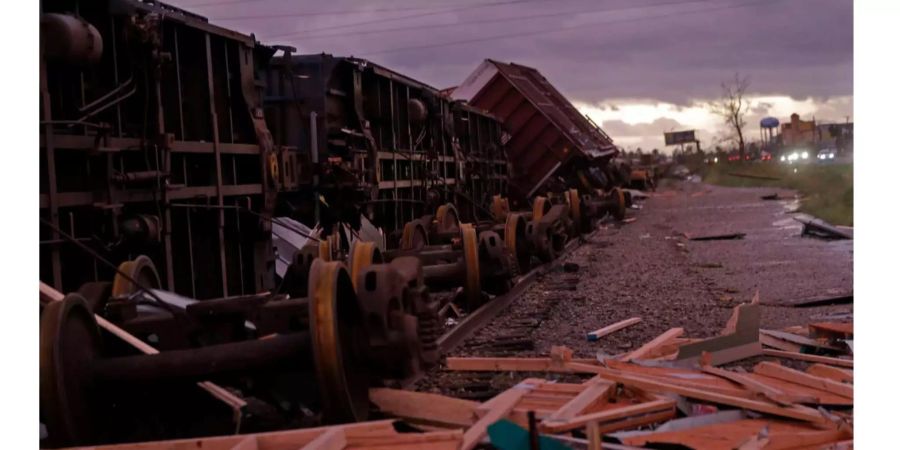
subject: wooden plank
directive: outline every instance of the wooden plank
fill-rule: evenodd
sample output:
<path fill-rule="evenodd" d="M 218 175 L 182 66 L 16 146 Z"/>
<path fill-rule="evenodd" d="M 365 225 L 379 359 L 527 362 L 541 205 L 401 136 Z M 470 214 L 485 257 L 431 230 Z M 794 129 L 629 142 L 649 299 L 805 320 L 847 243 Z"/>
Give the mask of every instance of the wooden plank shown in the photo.
<path fill-rule="evenodd" d="M 384 413 L 411 421 L 437 425 L 466 427 L 471 425 L 475 418 L 474 412 L 480 403 L 436 394 L 385 388 L 374 388 L 369 390 L 369 399 Z"/>
<path fill-rule="evenodd" d="M 667 421 L 676 418 L 675 407 L 657 412 L 653 412 L 610 422 L 607 422 L 597 425 L 597 429 L 601 434 L 630 429 L 655 423 Z"/>
<path fill-rule="evenodd" d="M 777 330 L 772 330 L 760 329 L 759 332 L 763 335 L 768 335 L 781 340 L 797 344 L 801 346 L 806 346 L 819 348 L 832 351 L 842 351 L 842 349 L 826 344 L 818 342 L 817 340 L 811 338 Z"/>
<path fill-rule="evenodd" d="M 758 380 L 742 374 L 710 366 L 702 366 L 701 370 L 706 373 L 716 375 L 739 384 L 746 389 L 760 396 L 787 407 L 795 403 L 814 403 L 816 399 L 809 396 L 796 396 L 790 395 L 776 388 Z"/>
<path fill-rule="evenodd" d="M 759 338 L 761 344 L 774 348 L 778 350 L 787 351 L 798 352 L 802 349 L 801 345 L 790 342 L 780 339 L 774 337 L 769 335 L 760 333 Z"/>
<path fill-rule="evenodd" d="M 336 428 L 332 428 L 320 434 L 320 435 L 302 447 L 301 450 L 343 450 L 347 443 L 347 438 L 343 430 Z"/>
<path fill-rule="evenodd" d="M 258 445 L 256 437 L 252 435 L 246 437 L 233 446 L 230 450 L 258 450 Z"/>
<path fill-rule="evenodd" d="M 377 449 L 382 448 L 386 450 L 391 449 L 415 449 L 426 448 L 430 449 L 443 448 L 449 448 L 456 449 L 462 440 L 463 434 L 463 430 L 452 430 L 450 431 L 437 431 L 425 433 L 394 433 L 389 435 L 377 436 L 370 436 L 348 437 L 347 445 L 347 449 Z"/>
<path fill-rule="evenodd" d="M 643 345 L 639 348 L 625 355 L 620 360 L 627 362 L 636 359 L 640 359 L 658 347 L 663 345 L 667 342 L 684 334 L 684 329 L 679 327 L 670 329 Z"/>
<path fill-rule="evenodd" d="M 853 386 L 848 384 L 837 382 L 831 379 L 817 376 L 799 371 L 770 362 L 761 362 L 754 367 L 753 371 L 755 373 L 780 379 L 794 383 L 827 391 L 849 398 L 853 399 Z"/>
<path fill-rule="evenodd" d="M 816 363 L 811 365 L 807 368 L 806 373 L 817 376 L 831 379 L 838 382 L 847 383 L 853 383 L 853 371 Z"/>
<path fill-rule="evenodd" d="M 792 352 L 764 349 L 763 354 L 767 356 L 779 357 L 826 364 L 830 365 L 853 368 L 853 360 L 829 357 Z"/>
<path fill-rule="evenodd" d="M 848 398 L 834 393 L 794 383 L 780 379 L 767 376 L 755 373 L 747 373 L 745 376 L 764 383 L 780 390 L 788 394 L 800 397 L 810 397 L 815 399 L 815 404 L 821 405 L 840 406 L 853 406 L 853 399 Z"/>
<path fill-rule="evenodd" d="M 596 341 L 605 336 L 635 324 L 639 323 L 642 319 L 639 317 L 633 317 L 607 326 L 588 333 L 587 338 L 588 341 Z"/>
<path fill-rule="evenodd" d="M 620 419 L 652 413 L 657 413 L 665 411 L 669 411 L 674 414 L 675 402 L 670 399 L 658 399 L 647 402 L 581 415 L 568 420 L 555 422 L 543 421 L 540 425 L 541 431 L 551 433 L 557 433 L 583 427 L 592 422 L 602 423 Z"/>
<path fill-rule="evenodd" d="M 498 395 L 482 405 L 482 408 L 487 408 L 485 414 L 475 423 L 465 431 L 460 449 L 463 450 L 472 450 L 483 439 L 486 434 L 488 426 L 505 417 L 516 405 L 524 396 L 532 390 L 532 385 L 520 383 Z"/>
<path fill-rule="evenodd" d="M 806 421 L 817 423 L 822 423 L 826 420 L 815 410 L 801 406 L 781 407 L 768 402 L 720 394 L 701 389 L 687 387 L 672 383 L 662 382 L 631 374 L 607 369 L 600 373 L 604 378 L 619 382 L 623 384 L 658 393 L 673 393 L 688 397 L 726 405 L 734 406 L 764 413 Z"/>
<path fill-rule="evenodd" d="M 721 423 L 711 423 L 683 429 L 659 431 L 655 431 L 638 435 L 622 436 L 621 440 L 624 444 L 641 447 L 653 444 L 660 447 L 677 445 L 686 448 L 695 448 L 707 450 L 733 450 L 752 437 L 757 436 L 764 427 L 769 427 L 770 446 L 779 442 L 779 437 L 786 436 L 808 436 L 816 438 L 810 434 L 820 432 L 812 427 L 796 423 L 765 419 L 743 419 Z"/>
<path fill-rule="evenodd" d="M 589 385 L 579 394 L 565 404 L 549 417 L 545 420 L 552 421 L 563 421 L 568 420 L 599 404 L 604 403 L 608 397 L 614 385 L 611 383 L 594 382 Z"/>
<path fill-rule="evenodd" d="M 506 358 L 482 357 L 447 357 L 446 366 L 447 370 L 462 371 L 516 371 L 539 372 L 556 372 L 569 373 L 578 371 L 566 367 L 566 365 L 550 358 L 518 358 L 514 357 Z M 595 363 L 597 360 L 586 358 L 571 360 L 574 362 L 588 364 Z"/>
<path fill-rule="evenodd" d="M 233 435 L 146 442 L 108 445 L 92 447 L 79 447 L 80 450 L 170 450 L 229 450 L 243 443 L 249 436 L 256 437 L 257 449 L 262 450 L 297 450 L 329 430 L 335 428 L 343 430 L 349 440 L 360 437 L 387 436 L 397 436 L 392 420 L 375 421 L 333 426 L 279 431 L 236 436 Z"/>

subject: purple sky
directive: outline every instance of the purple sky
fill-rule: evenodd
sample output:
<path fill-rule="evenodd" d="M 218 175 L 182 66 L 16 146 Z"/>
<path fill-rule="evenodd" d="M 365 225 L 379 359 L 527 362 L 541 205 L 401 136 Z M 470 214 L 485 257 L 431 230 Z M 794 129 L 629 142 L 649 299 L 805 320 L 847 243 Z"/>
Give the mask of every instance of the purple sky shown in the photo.
<path fill-rule="evenodd" d="M 485 57 L 535 66 L 576 104 L 590 106 L 604 113 L 587 111 L 622 144 L 655 145 L 663 130 L 700 127 L 709 138 L 717 133 L 710 117 L 701 118 L 700 106 L 720 94 L 720 83 L 738 71 L 750 77 L 752 95 L 757 99 L 752 123 L 768 113 L 782 117 L 789 108 L 824 120 L 852 120 L 853 70 L 853 6 L 851 0 L 462 0 L 451 1 L 421 0 L 370 1 L 352 0 L 315 1 L 299 0 L 182 0 L 169 2 L 208 17 L 212 23 L 253 34 L 264 43 L 294 45 L 302 54 L 323 52 L 367 58 L 439 88 L 455 85 L 463 80 Z M 619 108 L 627 105 L 638 106 L 620 114 Z"/>

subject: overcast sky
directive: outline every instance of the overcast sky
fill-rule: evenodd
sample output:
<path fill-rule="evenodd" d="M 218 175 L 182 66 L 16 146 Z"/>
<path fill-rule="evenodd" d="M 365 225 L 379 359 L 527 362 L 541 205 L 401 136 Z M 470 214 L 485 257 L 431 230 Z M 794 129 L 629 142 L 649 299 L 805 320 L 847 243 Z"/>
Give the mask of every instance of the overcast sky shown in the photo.
<path fill-rule="evenodd" d="M 770 114 L 785 122 L 792 111 L 820 121 L 853 121 L 853 0 L 721 0 L 699 1 L 671 0 L 372 0 L 177 0 L 168 2 L 208 17 L 212 23 L 255 35 L 262 43 L 294 45 L 301 53 L 326 53 L 364 57 L 441 89 L 458 84 L 486 57 L 536 67 L 562 92 L 613 137 L 617 144 L 627 148 L 663 149 L 662 132 L 696 128 L 708 147 L 723 133 L 718 119 L 704 106 L 720 94 L 720 84 L 738 72 L 749 77 L 753 109 L 748 119 L 750 136 L 758 137 L 758 120 Z"/>

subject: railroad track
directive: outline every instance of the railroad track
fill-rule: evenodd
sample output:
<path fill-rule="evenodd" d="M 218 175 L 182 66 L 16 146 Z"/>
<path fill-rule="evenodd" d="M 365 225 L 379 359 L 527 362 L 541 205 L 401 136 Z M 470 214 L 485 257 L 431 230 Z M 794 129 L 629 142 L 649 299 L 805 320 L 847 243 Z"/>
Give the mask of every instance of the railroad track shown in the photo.
<path fill-rule="evenodd" d="M 534 268 L 517 279 L 512 289 L 505 293 L 496 297 L 467 316 L 455 326 L 440 337 L 437 342 L 439 351 L 442 356 L 448 354 L 476 332 L 484 327 L 530 287 L 537 278 L 550 272 L 564 262 L 565 257 L 595 236 L 600 230 L 599 228 L 586 235 L 582 235 L 568 243 L 564 249 L 555 260 Z M 400 383 L 402 388 L 409 388 L 421 380 L 427 375 L 428 371 L 421 371 L 405 379 Z"/>

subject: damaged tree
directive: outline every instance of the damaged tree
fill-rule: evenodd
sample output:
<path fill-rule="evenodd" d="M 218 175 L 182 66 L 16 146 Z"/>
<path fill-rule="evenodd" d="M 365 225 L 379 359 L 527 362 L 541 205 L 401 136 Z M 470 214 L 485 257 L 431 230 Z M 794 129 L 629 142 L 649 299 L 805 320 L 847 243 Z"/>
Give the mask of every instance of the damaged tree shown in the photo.
<path fill-rule="evenodd" d="M 711 111 L 715 114 L 723 118 L 725 123 L 734 134 L 733 139 L 736 139 L 739 147 L 739 154 L 741 162 L 745 161 L 745 145 L 743 133 L 743 128 L 746 126 L 745 117 L 750 108 L 750 102 L 744 98 L 747 90 L 750 84 L 748 77 L 742 77 L 736 72 L 733 80 L 721 83 L 722 91 L 722 98 L 715 102 L 711 102 L 709 106 Z"/>

